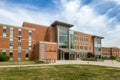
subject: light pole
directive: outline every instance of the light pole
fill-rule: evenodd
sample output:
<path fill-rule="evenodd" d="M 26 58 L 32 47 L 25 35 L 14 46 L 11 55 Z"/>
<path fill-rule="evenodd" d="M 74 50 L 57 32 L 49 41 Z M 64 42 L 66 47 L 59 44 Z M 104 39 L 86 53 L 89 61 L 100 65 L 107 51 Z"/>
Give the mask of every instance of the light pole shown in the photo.
<path fill-rule="evenodd" d="M 18 36 L 18 68 L 20 68 L 20 64 L 21 52 L 21 36 Z"/>

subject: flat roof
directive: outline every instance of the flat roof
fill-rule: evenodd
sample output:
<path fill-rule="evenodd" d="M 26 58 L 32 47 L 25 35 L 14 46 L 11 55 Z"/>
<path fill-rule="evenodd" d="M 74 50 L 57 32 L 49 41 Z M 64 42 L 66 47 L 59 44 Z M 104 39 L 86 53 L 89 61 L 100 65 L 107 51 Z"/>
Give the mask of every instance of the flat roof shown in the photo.
<path fill-rule="evenodd" d="M 104 37 L 93 35 L 93 38 L 99 38 L 104 39 Z"/>
<path fill-rule="evenodd" d="M 70 28 L 74 26 L 71 24 L 69 24 L 64 22 L 58 21 L 53 22 L 50 26 L 54 26 L 53 27 L 57 25 L 62 25 L 66 27 L 69 27 Z"/>
<path fill-rule="evenodd" d="M 0 25 L 4 26 L 9 27 L 19 28 L 29 30 L 37 30 L 33 28 L 24 27 L 20 26 L 16 26 L 7 24 L 1 24 L 0 22 Z"/>

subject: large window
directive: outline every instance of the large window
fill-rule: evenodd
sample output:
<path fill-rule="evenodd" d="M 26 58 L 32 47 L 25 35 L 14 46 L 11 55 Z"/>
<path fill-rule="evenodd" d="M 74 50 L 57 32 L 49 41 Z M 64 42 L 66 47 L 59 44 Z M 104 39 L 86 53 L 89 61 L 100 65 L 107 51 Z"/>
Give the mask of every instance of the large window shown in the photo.
<path fill-rule="evenodd" d="M 101 39 L 99 38 L 94 38 L 94 51 L 95 55 L 100 55 L 101 49 Z"/>
<path fill-rule="evenodd" d="M 6 28 L 8 27 L 4 26 L 3 27 L 3 37 L 6 37 Z"/>
<path fill-rule="evenodd" d="M 68 48 L 68 46 L 69 40 L 68 42 L 69 35 L 68 34 L 69 28 L 62 26 L 57 26 L 58 32 L 58 37 L 59 41 L 58 39 L 59 43 L 58 41 L 59 45 L 59 48 Z"/>
<path fill-rule="evenodd" d="M 74 31 L 73 30 L 69 30 L 69 34 L 70 38 L 69 37 L 70 44 L 69 42 L 70 46 L 70 49 L 74 49 Z"/>

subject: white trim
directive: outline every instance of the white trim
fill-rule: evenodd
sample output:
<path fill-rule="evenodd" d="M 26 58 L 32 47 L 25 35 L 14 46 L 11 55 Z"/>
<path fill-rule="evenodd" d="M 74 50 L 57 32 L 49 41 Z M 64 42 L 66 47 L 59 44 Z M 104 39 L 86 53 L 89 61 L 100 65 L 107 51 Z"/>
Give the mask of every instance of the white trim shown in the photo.
<path fill-rule="evenodd" d="M 39 43 L 43 43 L 50 44 L 58 44 L 55 42 L 49 42 L 43 41 L 39 41 Z"/>
<path fill-rule="evenodd" d="M 10 37 L 6 37 L 0 36 L 0 38 L 6 38 L 10 39 Z M 17 37 L 13 37 L 13 39 L 19 39 Z M 23 40 L 30 40 L 28 39 L 20 39 Z M 31 41 L 35 41 L 37 40 L 33 40 Z"/>
<path fill-rule="evenodd" d="M 5 49 L 10 51 L 10 49 L 8 48 L 0 48 L 1 49 Z M 29 50 L 27 49 L 20 49 L 23 50 Z M 17 49 L 11 49 L 14 50 L 19 50 Z"/>

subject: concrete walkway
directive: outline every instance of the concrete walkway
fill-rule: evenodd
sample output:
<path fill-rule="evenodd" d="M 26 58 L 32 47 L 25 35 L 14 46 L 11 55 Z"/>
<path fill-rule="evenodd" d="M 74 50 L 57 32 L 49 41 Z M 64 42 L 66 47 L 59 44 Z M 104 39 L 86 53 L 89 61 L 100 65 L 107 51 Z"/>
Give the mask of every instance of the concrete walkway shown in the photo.
<path fill-rule="evenodd" d="M 102 62 L 98 61 L 85 61 L 77 60 L 73 60 L 69 61 L 71 60 L 67 61 L 63 60 L 65 61 L 58 61 L 55 63 L 52 64 L 85 64 L 90 65 L 88 64 L 92 65 L 96 65 L 105 66 L 116 67 L 120 67 L 120 62 L 108 60 L 102 61 L 104 62 L 100 61 Z"/>
<path fill-rule="evenodd" d="M 88 61 L 74 60 L 60 60 L 56 61 L 56 63 L 44 64 L 34 64 L 24 65 L 20 65 L 20 67 L 24 67 L 33 66 L 42 66 L 53 65 L 57 65 L 70 64 L 81 64 L 94 65 L 106 66 L 115 67 L 119 67 L 120 69 L 120 62 L 115 61 L 111 61 L 107 60 L 103 62 L 95 61 Z M 0 68 L 9 68 L 7 67 L 11 68 L 14 67 L 18 67 L 18 65 L 5 65 L 3 66 L 4 65 L 0 66 Z"/>

